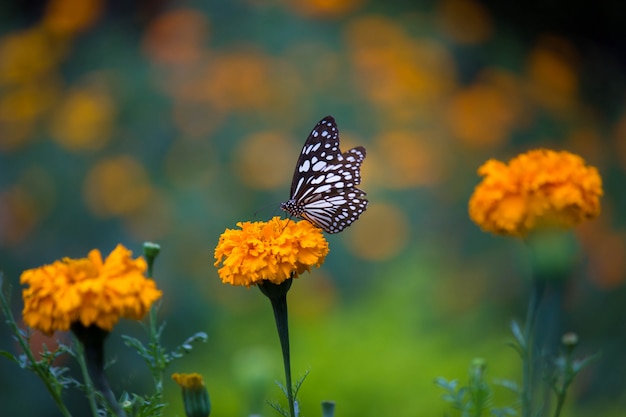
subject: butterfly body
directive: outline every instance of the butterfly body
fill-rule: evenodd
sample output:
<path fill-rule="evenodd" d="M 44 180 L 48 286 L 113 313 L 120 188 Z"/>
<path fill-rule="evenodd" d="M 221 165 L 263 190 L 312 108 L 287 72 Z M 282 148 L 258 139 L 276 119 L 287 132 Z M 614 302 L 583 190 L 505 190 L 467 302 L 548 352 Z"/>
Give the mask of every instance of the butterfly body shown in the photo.
<path fill-rule="evenodd" d="M 290 199 L 280 205 L 281 209 L 294 216 L 305 219 L 329 233 L 338 233 L 358 219 L 365 210 L 368 203 L 364 192 L 356 187 L 361 181 L 360 167 L 366 155 L 365 147 L 359 146 L 342 153 L 339 148 L 339 133 L 334 118 L 328 115 L 316 125 L 305 142 L 296 165 L 291 187 Z"/>

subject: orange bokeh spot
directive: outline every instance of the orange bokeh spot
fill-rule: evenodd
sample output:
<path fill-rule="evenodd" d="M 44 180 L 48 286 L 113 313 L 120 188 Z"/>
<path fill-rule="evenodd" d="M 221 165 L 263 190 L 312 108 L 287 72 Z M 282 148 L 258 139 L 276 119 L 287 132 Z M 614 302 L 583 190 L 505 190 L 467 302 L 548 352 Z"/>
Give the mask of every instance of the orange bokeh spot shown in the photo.
<path fill-rule="evenodd" d="M 284 3 L 297 13 L 307 17 L 324 18 L 334 18 L 344 16 L 357 10 L 363 5 L 364 1 L 362 0 L 289 0 Z"/>
<path fill-rule="evenodd" d="M 102 160 L 97 163 L 89 172 L 84 182 L 84 197 L 89 208 L 96 215 L 102 217 L 131 214 L 143 208 L 149 201 L 152 194 L 152 190 L 147 173 L 143 167 L 131 157 L 125 155 Z"/>
<path fill-rule="evenodd" d="M 31 123 L 48 110 L 55 102 L 59 94 L 60 87 L 57 80 L 47 79 L 36 83 L 35 82 L 22 84 L 6 91 L 0 97 L 0 124 L 15 122 L 18 123 Z"/>
<path fill-rule="evenodd" d="M 349 250 L 359 257 L 370 260 L 377 261 L 387 260 L 397 255 L 408 244 L 410 226 L 410 222 L 405 214 L 397 206 L 382 202 L 371 202 L 367 210 L 359 221 L 350 227 L 346 242 Z"/>
<path fill-rule="evenodd" d="M 444 46 L 424 38 L 414 38 L 405 33 L 403 27 L 390 19 L 379 16 L 367 16 L 352 20 L 346 27 L 345 36 L 348 48 L 349 58 L 354 70 L 354 81 L 361 92 L 382 111 L 387 112 L 386 117 L 400 121 L 414 121 L 417 117 L 425 118 L 433 114 L 439 102 L 448 95 L 455 85 L 454 61 Z"/>
<path fill-rule="evenodd" d="M 46 75 L 56 68 L 65 53 L 66 47 L 65 43 L 52 38 L 42 27 L 36 27 L 22 31 L 10 33 L 0 38 L 0 84 L 27 83 Z"/>
<path fill-rule="evenodd" d="M 103 8 L 103 4 L 102 0 L 50 0 L 47 5 L 45 14 L 42 22 L 44 27 L 54 33 L 60 35 L 73 35 L 91 27 L 98 20 L 102 13 Z"/>
<path fill-rule="evenodd" d="M 18 84 L 6 89 L 0 97 L 0 142 L 0 149 L 7 151 L 17 149 L 26 144 L 38 127 L 39 121 L 46 117 L 56 102 L 61 92 L 60 81 L 54 77 L 45 77 L 40 79 Z"/>
<path fill-rule="evenodd" d="M 474 148 L 491 148 L 504 145 L 508 139 L 513 129 L 521 124 L 524 118 L 521 89 L 519 82 L 514 75 L 503 71 L 490 70 L 482 73 L 477 83 L 456 93 L 450 101 L 447 113 L 449 127 L 453 136 L 465 145 Z"/>
<path fill-rule="evenodd" d="M 272 67 L 270 58 L 252 51 L 246 52 L 219 54 L 207 68 L 200 85 L 196 87 L 201 95 L 210 102 L 216 109 L 225 111 L 240 110 L 263 109 L 272 105 L 272 99 L 274 95 L 272 79 Z"/>
<path fill-rule="evenodd" d="M 578 230 L 585 252 L 588 256 L 589 262 L 588 266 L 590 279 L 600 288 L 608 290 L 616 288 L 623 285 L 626 278 L 626 258 L 624 255 L 626 252 L 626 233 L 623 231 L 617 231 L 607 224 L 605 220 L 582 225 Z"/>
<path fill-rule="evenodd" d="M 289 141 L 285 136 L 277 132 L 263 132 L 250 135 L 237 147 L 233 168 L 237 173 L 241 181 L 252 188 L 263 189 L 274 189 L 285 186 L 286 195 L 295 167 L 295 163 L 298 152 L 293 142 Z"/>
<path fill-rule="evenodd" d="M 163 65 L 186 65 L 196 63 L 203 54 L 203 49 L 208 37 L 209 25 L 207 17 L 201 12 L 191 9 L 179 9 L 170 11 L 155 19 L 147 30 L 143 40 L 143 50 L 153 62 Z"/>
<path fill-rule="evenodd" d="M 36 204 L 36 200 L 28 191 L 21 187 L 13 187 L 0 193 L 0 245 L 5 246 L 9 246 L 20 242 L 24 239 L 33 231 L 39 220 L 38 212 Z"/>
<path fill-rule="evenodd" d="M 488 11 L 485 6 L 478 2 L 473 0 L 444 0 L 439 3 L 438 10 L 438 18 L 440 26 L 446 35 L 450 38 L 459 43 L 466 44 L 475 44 L 484 42 L 490 38 L 493 33 L 493 23 Z"/>
<path fill-rule="evenodd" d="M 8 245 L 20 242 L 27 238 L 51 211 L 57 203 L 56 186 L 50 174 L 39 166 L 30 166 L 21 172 L 17 182 L 4 190 L 0 191 L 0 245 Z"/>
<path fill-rule="evenodd" d="M 376 155 L 377 163 L 384 167 L 377 175 L 382 186 L 393 188 L 405 188 L 435 185 L 440 181 L 443 174 L 444 164 L 436 140 L 426 134 L 408 131 L 386 131 L 375 138 L 376 149 L 369 153 Z"/>
<path fill-rule="evenodd" d="M 563 111 L 573 106 L 577 98 L 579 80 L 578 69 L 578 58 L 575 48 L 565 39 L 553 37 L 543 37 L 531 52 L 528 58 L 527 68 L 530 95 L 537 103 L 551 110 L 558 111 Z"/>
<path fill-rule="evenodd" d="M 100 75 L 95 75 L 85 83 L 70 90 L 59 106 L 53 117 L 50 128 L 53 138 L 64 148 L 72 151 L 101 149 L 110 139 L 113 131 L 116 114 L 115 104 L 107 80 Z"/>
<path fill-rule="evenodd" d="M 56 71 L 58 66 L 65 54 L 67 45 L 62 39 L 53 36 L 41 26 L 35 26 L 28 29 L 13 32 L 0 37 L 0 102 L 0 149 L 7 151 L 17 149 L 26 144 L 38 130 L 40 121 L 47 116 L 50 109 L 56 102 L 61 90 L 61 82 Z"/>

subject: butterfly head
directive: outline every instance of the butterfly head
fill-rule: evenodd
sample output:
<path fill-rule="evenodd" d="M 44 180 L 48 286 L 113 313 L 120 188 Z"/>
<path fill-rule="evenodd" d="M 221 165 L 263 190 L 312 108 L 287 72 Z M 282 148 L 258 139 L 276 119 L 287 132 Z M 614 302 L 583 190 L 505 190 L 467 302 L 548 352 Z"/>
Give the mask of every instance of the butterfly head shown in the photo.
<path fill-rule="evenodd" d="M 290 199 L 290 200 L 284 202 L 280 204 L 280 208 L 284 211 L 290 214 L 291 216 L 300 217 L 302 216 L 302 212 L 303 210 L 302 206 L 299 206 L 294 199 Z"/>

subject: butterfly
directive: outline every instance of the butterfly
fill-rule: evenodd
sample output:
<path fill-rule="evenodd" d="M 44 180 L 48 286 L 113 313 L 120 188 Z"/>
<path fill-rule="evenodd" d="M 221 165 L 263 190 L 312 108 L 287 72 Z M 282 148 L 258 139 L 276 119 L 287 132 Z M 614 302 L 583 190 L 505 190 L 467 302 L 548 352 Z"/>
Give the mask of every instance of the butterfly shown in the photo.
<path fill-rule="evenodd" d="M 293 216 L 305 219 L 331 234 L 340 232 L 354 222 L 367 208 L 368 200 L 363 197 L 367 194 L 356 187 L 361 182 L 360 167 L 366 155 L 365 147 L 359 146 L 342 153 L 339 148 L 339 135 L 335 119 L 331 116 L 326 116 L 315 126 L 305 142 L 297 162 L 291 186 L 290 199 L 280 204 L 281 209 Z"/>

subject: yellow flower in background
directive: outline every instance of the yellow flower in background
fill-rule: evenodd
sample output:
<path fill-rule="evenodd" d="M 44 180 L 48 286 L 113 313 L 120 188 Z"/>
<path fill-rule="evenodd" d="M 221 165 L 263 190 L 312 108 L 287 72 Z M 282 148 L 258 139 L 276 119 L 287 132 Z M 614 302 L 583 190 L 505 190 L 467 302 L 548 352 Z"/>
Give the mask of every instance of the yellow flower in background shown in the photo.
<path fill-rule="evenodd" d="M 101 159 L 95 163 L 84 178 L 83 189 L 83 195 L 88 207 L 95 215 L 106 218 L 112 216 L 128 216 L 139 212 L 150 203 L 151 198 L 156 192 L 150 183 L 150 179 L 145 167 L 134 157 L 130 155 L 120 155 Z"/>
<path fill-rule="evenodd" d="M 43 16 L 42 23 L 45 28 L 56 35 L 67 36 L 75 35 L 93 26 L 101 16 L 104 9 L 104 5 L 102 0 L 52 0 L 47 2 L 45 15 Z"/>
<path fill-rule="evenodd" d="M 112 89 L 111 81 L 106 73 L 93 73 L 78 85 L 68 90 L 62 100 L 60 100 L 51 119 L 50 134 L 55 141 L 64 148 L 71 151 L 96 150 L 102 149 L 113 136 L 116 114 L 116 106 L 111 93 Z"/>
<path fill-rule="evenodd" d="M 441 0 L 436 7 L 437 20 L 441 29 L 445 35 L 454 41 L 461 44 L 479 44 L 488 40 L 494 34 L 494 27 L 493 20 L 489 13 L 488 9 L 478 1 L 474 0 Z"/>
<path fill-rule="evenodd" d="M 90 252 L 87 258 L 75 259 L 65 258 L 52 264 L 24 271 L 21 276 L 20 283 L 30 286 L 23 290 L 24 307 L 23 314 L 24 323 L 49 335 L 58 330 L 69 330 L 71 323 L 80 321 L 85 327 L 95 325 L 109 332 L 120 318 L 141 319 L 161 294 L 154 281 L 143 276 L 148 266 L 143 258 L 132 259 L 132 253 L 122 245 L 118 245 L 104 261 L 99 250 L 95 249 Z"/>
<path fill-rule="evenodd" d="M 240 230 L 227 229 L 221 236 L 215 250 L 216 267 L 222 266 L 217 272 L 224 283 L 246 286 L 254 285 L 266 280 L 278 285 L 291 277 L 296 277 L 305 271 L 310 271 L 311 266 L 320 267 L 329 251 L 328 243 L 324 237 L 321 230 L 307 221 L 296 222 L 292 220 L 275 217 L 267 222 L 242 222 L 236 223 Z"/>
<path fill-rule="evenodd" d="M 353 13 L 361 8 L 364 2 L 363 0 L 343 0 L 339 1 L 335 0 L 291 0 L 283 3 L 292 8 L 297 13 L 307 17 L 312 17 L 326 19 L 330 19 L 347 15 Z"/>
<path fill-rule="evenodd" d="M 600 198 L 603 194 L 601 178 L 596 168 L 585 165 L 585 161 L 580 157 L 565 151 L 558 152 L 544 149 L 538 149 L 519 155 L 511 160 L 508 165 L 496 160 L 489 160 L 479 168 L 478 173 L 485 178 L 476 188 L 469 202 L 469 216 L 485 231 L 506 235 L 525 236 L 529 231 L 540 228 L 554 226 L 568 228 L 588 219 L 598 216 L 600 212 Z"/>

